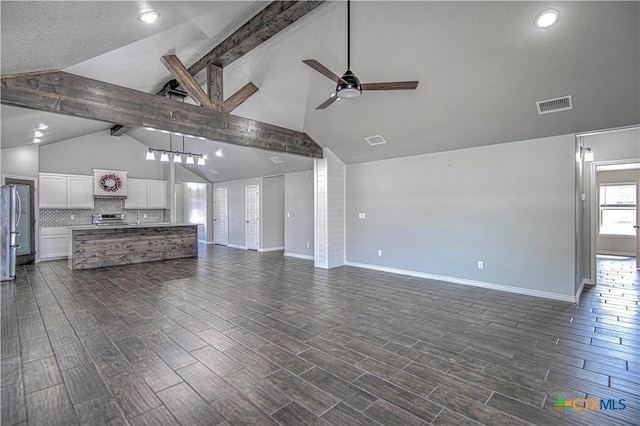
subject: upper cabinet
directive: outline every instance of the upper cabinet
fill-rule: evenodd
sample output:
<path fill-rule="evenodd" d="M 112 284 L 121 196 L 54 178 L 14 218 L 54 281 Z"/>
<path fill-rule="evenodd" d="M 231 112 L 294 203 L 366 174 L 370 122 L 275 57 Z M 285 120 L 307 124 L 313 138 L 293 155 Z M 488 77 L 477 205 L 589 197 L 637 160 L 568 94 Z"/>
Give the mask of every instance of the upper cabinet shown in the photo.
<path fill-rule="evenodd" d="M 93 188 L 93 179 L 91 176 L 73 175 L 67 175 L 47 173 L 40 173 L 39 178 L 39 208 L 82 209 L 94 209 Z"/>
<path fill-rule="evenodd" d="M 128 195 L 125 201 L 124 209 L 168 209 L 167 196 L 167 181 L 155 180 L 133 179 L 130 178 L 126 181 L 128 186 L 127 191 Z"/>
<path fill-rule="evenodd" d="M 164 209 L 168 208 L 167 197 L 167 182 L 163 181 L 147 180 L 147 207 L 151 209 Z"/>

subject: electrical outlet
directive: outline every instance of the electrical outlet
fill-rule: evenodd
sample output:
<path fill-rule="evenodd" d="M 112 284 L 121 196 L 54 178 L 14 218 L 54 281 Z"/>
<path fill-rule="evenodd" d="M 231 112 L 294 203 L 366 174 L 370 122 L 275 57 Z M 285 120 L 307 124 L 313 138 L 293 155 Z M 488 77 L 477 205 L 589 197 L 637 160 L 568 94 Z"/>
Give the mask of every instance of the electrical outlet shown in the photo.
<path fill-rule="evenodd" d="M 478 269 L 483 269 L 484 267 L 484 262 L 482 261 L 478 261 L 477 264 Z"/>
<path fill-rule="evenodd" d="M 70 215 L 70 219 L 73 220 L 75 219 L 75 215 L 71 214 L 73 215 Z"/>
<path fill-rule="evenodd" d="M 310 248 L 310 244 L 308 241 L 306 244 L 307 249 L 308 248 Z"/>
<path fill-rule="evenodd" d="M 143 218 L 147 219 L 145 218 L 147 218 L 147 214 L 143 214 Z"/>
<path fill-rule="evenodd" d="M 378 250 L 377 253 L 378 256 L 382 256 L 382 250 Z"/>
<path fill-rule="evenodd" d="M 359 219 L 364 219 L 366 218 L 366 214 L 364 213 L 359 213 L 358 216 Z"/>

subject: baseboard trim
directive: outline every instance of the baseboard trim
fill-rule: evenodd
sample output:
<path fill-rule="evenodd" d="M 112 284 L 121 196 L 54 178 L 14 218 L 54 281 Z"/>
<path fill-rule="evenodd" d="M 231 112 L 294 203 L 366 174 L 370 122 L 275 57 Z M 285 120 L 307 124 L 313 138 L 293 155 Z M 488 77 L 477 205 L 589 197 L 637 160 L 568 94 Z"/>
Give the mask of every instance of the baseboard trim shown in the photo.
<path fill-rule="evenodd" d="M 297 258 L 308 260 L 314 260 L 314 256 L 310 255 L 298 254 L 299 253 L 286 252 L 285 250 L 284 255 L 285 256 Z"/>
<path fill-rule="evenodd" d="M 247 248 L 248 247 L 239 245 L 231 244 L 227 244 L 227 247 L 231 248 L 242 249 L 247 250 Z"/>
<path fill-rule="evenodd" d="M 56 256 L 52 257 L 44 258 L 39 258 L 35 259 L 35 263 L 51 261 L 60 260 L 67 260 L 68 258 L 68 256 Z"/>
<path fill-rule="evenodd" d="M 466 285 L 519 294 L 572 303 L 576 303 L 577 296 L 566 295 L 536 290 L 514 287 L 498 284 L 455 277 L 432 274 L 422 272 L 381 266 L 377 265 L 365 264 L 353 262 L 346 262 L 346 265 L 356 267 L 411 276 L 448 282 L 457 284 Z"/>
<path fill-rule="evenodd" d="M 197 241 L 200 243 L 202 243 L 206 245 L 213 245 L 214 243 L 213 241 L 199 240 Z"/>
<path fill-rule="evenodd" d="M 257 251 L 261 252 L 265 252 L 278 251 L 284 250 L 284 246 L 280 247 L 276 247 L 262 248 Z"/>
<path fill-rule="evenodd" d="M 593 284 L 590 279 L 584 278 L 581 282 L 579 287 L 577 290 L 575 298 L 575 304 L 578 305 L 582 293 L 584 289 L 585 285 L 593 285 Z"/>

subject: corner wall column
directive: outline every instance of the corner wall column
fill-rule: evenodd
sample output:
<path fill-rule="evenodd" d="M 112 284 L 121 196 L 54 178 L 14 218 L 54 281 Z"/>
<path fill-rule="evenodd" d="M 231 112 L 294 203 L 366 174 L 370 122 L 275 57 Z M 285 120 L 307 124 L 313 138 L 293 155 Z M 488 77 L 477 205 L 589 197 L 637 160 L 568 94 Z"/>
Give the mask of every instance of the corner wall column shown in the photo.
<path fill-rule="evenodd" d="M 345 261 L 345 164 L 333 153 L 326 147 L 323 152 L 323 159 L 314 159 L 314 233 L 314 267 L 328 269 L 344 265 Z"/>

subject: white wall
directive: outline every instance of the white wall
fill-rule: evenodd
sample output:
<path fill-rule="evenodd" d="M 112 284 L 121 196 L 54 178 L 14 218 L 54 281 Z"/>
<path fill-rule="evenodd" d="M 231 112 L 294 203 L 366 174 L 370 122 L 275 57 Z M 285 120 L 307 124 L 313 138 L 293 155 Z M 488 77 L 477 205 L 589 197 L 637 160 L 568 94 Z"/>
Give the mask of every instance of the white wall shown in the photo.
<path fill-rule="evenodd" d="M 263 178 L 263 183 L 261 197 L 262 210 L 261 243 L 262 250 L 284 250 L 284 175 L 277 176 L 267 177 Z"/>
<path fill-rule="evenodd" d="M 313 172 L 309 171 L 287 174 L 284 176 L 285 186 L 285 223 L 284 234 L 285 244 L 285 255 L 294 256 L 312 259 L 314 252 L 314 183 Z"/>
<path fill-rule="evenodd" d="M 572 301 L 575 294 L 574 282 L 575 246 L 575 139 L 573 135 L 554 137 L 346 166 L 346 250 L 347 263 L 380 269 L 397 270 L 424 276 L 441 277 L 453 281 Z M 484 261 L 484 269 L 478 269 L 477 261 Z M 359 219 L 359 213 L 365 213 L 366 219 Z"/>
<path fill-rule="evenodd" d="M 134 139 L 126 135 L 118 137 L 111 136 L 107 130 L 80 137 L 40 147 L 39 162 L 39 168 L 40 172 L 89 175 L 93 175 L 93 169 L 118 170 L 127 171 L 130 178 L 156 179 L 168 179 L 168 173 L 165 169 L 165 164 L 155 161 L 145 161 L 145 155 L 148 148 Z"/>
<path fill-rule="evenodd" d="M 39 168 L 39 163 L 38 144 L 31 144 L 12 148 L 4 148 L 0 150 L 0 162 L 1 166 L 0 173 L 2 175 L 20 176 L 25 177 L 38 178 Z"/>

